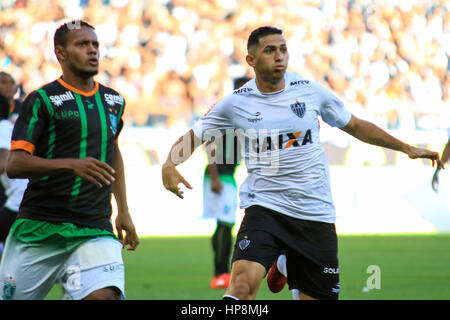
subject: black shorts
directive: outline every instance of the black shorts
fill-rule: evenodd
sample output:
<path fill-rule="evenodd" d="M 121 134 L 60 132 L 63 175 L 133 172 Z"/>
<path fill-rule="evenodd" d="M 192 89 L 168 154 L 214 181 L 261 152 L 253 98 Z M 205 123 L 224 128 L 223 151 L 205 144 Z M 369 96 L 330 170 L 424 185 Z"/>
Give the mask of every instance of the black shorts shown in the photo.
<path fill-rule="evenodd" d="M 268 270 L 277 259 L 281 252 L 285 253 L 287 258 L 288 285 L 290 289 L 297 289 L 301 292 L 317 299 L 338 299 L 339 289 L 339 270 L 337 250 L 338 246 L 335 225 L 331 223 L 318 222 L 299 219 L 290 217 L 260 206 L 252 206 L 247 208 L 236 239 L 232 261 L 241 260 L 241 259 L 260 263 Z"/>

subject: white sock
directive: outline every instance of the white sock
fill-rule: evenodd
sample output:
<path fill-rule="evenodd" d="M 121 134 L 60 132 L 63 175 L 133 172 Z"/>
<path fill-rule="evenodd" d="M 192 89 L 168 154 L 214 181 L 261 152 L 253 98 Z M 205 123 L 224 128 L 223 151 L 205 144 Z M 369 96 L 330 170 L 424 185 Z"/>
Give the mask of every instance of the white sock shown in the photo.
<path fill-rule="evenodd" d="M 297 289 L 292 289 L 291 292 L 292 292 L 293 300 L 299 300 L 299 290 Z"/>
<path fill-rule="evenodd" d="M 287 277 L 286 257 L 284 254 L 283 254 L 279 256 L 277 262 L 277 267 L 280 273 L 286 277 Z"/>
<path fill-rule="evenodd" d="M 240 300 L 240 299 L 232 295 L 228 294 L 224 294 L 223 297 L 224 298 L 226 298 L 234 300 Z"/>

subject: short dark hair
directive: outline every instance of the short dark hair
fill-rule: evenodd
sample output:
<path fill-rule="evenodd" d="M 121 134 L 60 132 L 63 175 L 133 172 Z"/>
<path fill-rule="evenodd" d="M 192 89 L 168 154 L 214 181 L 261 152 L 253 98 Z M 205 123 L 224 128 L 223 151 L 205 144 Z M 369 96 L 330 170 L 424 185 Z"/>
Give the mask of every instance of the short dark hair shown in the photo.
<path fill-rule="evenodd" d="M 11 74 L 8 73 L 4 71 L 0 71 L 0 76 L 6 76 L 12 78 L 14 80 Z"/>
<path fill-rule="evenodd" d="M 55 31 L 54 38 L 54 48 L 58 45 L 65 47 L 67 42 L 67 37 L 68 33 L 72 30 L 81 28 L 82 26 L 91 28 L 95 30 L 94 26 L 83 20 L 73 20 L 65 23 L 58 27 L 59 28 Z"/>
<path fill-rule="evenodd" d="M 0 120 L 8 119 L 9 113 L 9 107 L 10 109 L 9 103 L 7 98 L 0 94 Z"/>
<path fill-rule="evenodd" d="M 247 46 L 247 50 L 249 50 L 251 46 L 260 44 L 259 43 L 259 39 L 268 35 L 275 34 L 282 34 L 282 30 L 271 26 L 264 26 L 256 29 L 251 33 L 248 39 Z"/>

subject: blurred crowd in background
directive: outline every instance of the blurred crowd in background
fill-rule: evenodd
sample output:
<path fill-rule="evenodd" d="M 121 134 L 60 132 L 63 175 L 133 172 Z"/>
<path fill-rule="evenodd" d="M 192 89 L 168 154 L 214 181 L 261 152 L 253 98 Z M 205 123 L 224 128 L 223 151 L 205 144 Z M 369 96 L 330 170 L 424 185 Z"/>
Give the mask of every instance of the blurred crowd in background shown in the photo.
<path fill-rule="evenodd" d="M 53 51 L 53 33 L 62 22 L 80 18 L 94 25 L 101 44 L 101 68 L 96 80 L 121 92 L 127 100 L 125 123 L 129 126 L 163 126 L 190 125 L 219 99 L 232 91 L 234 78 L 254 75 L 245 60 L 247 38 L 252 30 L 263 25 L 271 25 L 282 29 L 290 55 L 289 69 L 323 84 L 343 99 L 354 114 L 376 123 L 385 129 L 432 130 L 448 126 L 450 115 L 450 2 L 445 0 L 426 1 L 376 0 L 161 0 L 90 0 L 16 1 L 0 0 L 0 71 L 9 72 L 20 86 L 19 94 L 23 95 L 60 76 L 61 72 Z"/>

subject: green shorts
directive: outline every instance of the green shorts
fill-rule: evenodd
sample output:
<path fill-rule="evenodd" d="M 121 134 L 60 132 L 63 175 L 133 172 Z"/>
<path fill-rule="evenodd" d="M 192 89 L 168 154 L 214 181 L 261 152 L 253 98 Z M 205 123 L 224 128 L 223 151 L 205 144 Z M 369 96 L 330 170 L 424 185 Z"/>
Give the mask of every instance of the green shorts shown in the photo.
<path fill-rule="evenodd" d="M 103 288 L 112 286 L 118 288 L 124 298 L 124 267 L 121 253 L 122 246 L 113 233 L 96 228 L 78 227 L 69 223 L 63 223 L 59 224 L 27 219 L 19 219 L 14 222 L 7 239 L 0 266 L 0 299 L 31 300 L 44 299 L 53 286 L 58 283 L 62 285 L 69 297 L 76 300 L 82 299 L 94 291 Z"/>

